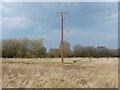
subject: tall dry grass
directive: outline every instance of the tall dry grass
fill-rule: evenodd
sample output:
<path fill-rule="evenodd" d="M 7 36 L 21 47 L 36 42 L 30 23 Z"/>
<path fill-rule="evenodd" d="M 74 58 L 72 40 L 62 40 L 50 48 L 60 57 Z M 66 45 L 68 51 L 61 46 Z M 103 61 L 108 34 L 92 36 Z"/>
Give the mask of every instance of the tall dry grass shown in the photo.
<path fill-rule="evenodd" d="M 116 58 L 66 58 L 64 59 L 65 63 L 63 64 L 60 63 L 61 58 L 50 58 L 26 59 L 17 59 L 14 58 L 10 59 L 3 59 L 2 72 L 3 70 L 2 84 L 3 88 L 13 88 L 11 87 L 20 88 L 117 88 L 118 86 L 118 59 Z M 76 61 L 75 63 L 73 62 Z"/>

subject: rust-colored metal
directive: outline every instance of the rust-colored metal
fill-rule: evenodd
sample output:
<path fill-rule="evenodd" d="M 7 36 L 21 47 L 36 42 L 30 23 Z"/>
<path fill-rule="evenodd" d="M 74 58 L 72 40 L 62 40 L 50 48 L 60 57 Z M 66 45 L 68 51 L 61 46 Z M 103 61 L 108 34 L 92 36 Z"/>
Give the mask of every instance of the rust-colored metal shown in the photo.
<path fill-rule="evenodd" d="M 63 64 L 63 12 L 61 12 L 61 60 Z"/>

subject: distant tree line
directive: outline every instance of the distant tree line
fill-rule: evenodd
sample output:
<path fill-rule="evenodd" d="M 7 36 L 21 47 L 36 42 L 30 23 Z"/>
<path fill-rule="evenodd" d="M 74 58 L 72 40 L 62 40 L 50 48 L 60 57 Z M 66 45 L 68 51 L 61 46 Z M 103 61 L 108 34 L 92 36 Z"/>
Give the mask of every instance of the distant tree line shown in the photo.
<path fill-rule="evenodd" d="M 6 39 L 2 40 L 2 57 L 7 58 L 41 58 L 48 57 L 53 58 L 60 57 L 61 55 L 61 45 L 60 43 L 59 48 L 54 48 L 56 49 L 52 48 L 48 51 L 50 52 L 47 52 L 45 47 L 43 45 L 43 40 L 41 39 L 36 39 L 38 40 L 32 39 L 25 38 L 21 39 Z M 105 47 L 101 46 L 97 47 L 98 48 L 90 47 L 86 47 L 79 45 L 77 45 L 73 46 L 73 50 L 71 50 L 71 46 L 69 42 L 65 41 L 63 43 L 64 50 L 63 51 L 64 57 L 97 57 L 95 58 L 100 57 L 118 57 L 118 49 L 109 49 Z"/>
<path fill-rule="evenodd" d="M 25 38 L 20 40 L 16 39 L 10 39 L 2 40 L 2 57 L 13 58 L 27 58 L 25 57 L 30 58 L 41 57 L 45 57 L 46 53 L 46 49 L 43 45 L 42 42 L 43 44 L 43 40 L 41 39 L 37 39 L 39 40 Z"/>

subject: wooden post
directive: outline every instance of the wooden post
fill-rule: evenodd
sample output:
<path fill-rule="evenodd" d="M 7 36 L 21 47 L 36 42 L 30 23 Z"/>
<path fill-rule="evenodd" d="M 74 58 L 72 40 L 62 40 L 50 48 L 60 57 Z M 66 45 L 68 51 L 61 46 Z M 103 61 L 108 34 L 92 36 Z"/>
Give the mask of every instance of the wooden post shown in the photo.
<path fill-rule="evenodd" d="M 63 64 L 63 11 L 61 14 L 61 60 Z"/>

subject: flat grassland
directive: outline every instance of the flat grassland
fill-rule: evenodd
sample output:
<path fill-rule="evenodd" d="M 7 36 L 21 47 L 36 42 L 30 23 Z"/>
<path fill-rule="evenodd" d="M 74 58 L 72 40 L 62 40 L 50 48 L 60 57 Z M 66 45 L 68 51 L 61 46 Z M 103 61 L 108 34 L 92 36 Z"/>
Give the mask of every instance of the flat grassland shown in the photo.
<path fill-rule="evenodd" d="M 5 88 L 117 88 L 118 86 L 118 58 L 65 58 L 64 60 L 64 64 L 61 63 L 61 59 L 59 58 L 38 58 L 28 59 L 24 59 L 10 58 L 12 59 L 3 58 L 2 61 L 2 87 Z"/>

